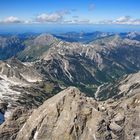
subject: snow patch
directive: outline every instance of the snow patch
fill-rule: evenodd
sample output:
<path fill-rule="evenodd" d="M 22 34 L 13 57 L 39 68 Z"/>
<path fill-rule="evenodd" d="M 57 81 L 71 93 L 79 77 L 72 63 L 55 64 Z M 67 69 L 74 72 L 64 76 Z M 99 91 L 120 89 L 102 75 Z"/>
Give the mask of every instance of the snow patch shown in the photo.
<path fill-rule="evenodd" d="M 38 132 L 37 130 L 34 136 L 34 140 L 37 140 Z"/>

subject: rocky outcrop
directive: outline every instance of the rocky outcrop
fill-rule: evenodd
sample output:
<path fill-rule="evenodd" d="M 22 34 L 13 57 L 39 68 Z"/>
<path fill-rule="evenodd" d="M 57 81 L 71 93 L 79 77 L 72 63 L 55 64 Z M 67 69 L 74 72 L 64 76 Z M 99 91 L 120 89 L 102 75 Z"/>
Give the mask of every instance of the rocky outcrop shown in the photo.
<path fill-rule="evenodd" d="M 104 102 L 98 102 L 91 98 L 87 97 L 76 88 L 70 86 L 69 88 L 59 93 L 53 97 L 49 99 L 41 106 L 37 109 L 33 111 L 33 112 L 29 118 L 21 128 L 15 137 L 16 140 L 75 140 L 110 140 L 108 139 L 117 140 L 134 140 L 140 137 L 140 120 L 139 116 L 140 110 L 140 98 L 139 94 L 134 95 L 131 97 L 124 97 L 117 101 L 112 100 L 108 100 Z"/>
<path fill-rule="evenodd" d="M 97 128 L 96 124 L 100 118 L 100 112 L 97 111 L 98 104 L 92 99 L 86 97 L 77 89 L 72 87 L 63 91 L 57 95 L 50 99 L 45 102 L 38 110 L 34 111 L 30 118 L 25 124 L 22 129 L 18 134 L 17 138 L 15 138 L 19 140 L 21 139 L 25 140 L 30 139 L 39 139 L 43 140 L 48 139 L 58 139 L 66 139 L 83 139 L 92 137 L 93 138 L 95 134 Z"/>

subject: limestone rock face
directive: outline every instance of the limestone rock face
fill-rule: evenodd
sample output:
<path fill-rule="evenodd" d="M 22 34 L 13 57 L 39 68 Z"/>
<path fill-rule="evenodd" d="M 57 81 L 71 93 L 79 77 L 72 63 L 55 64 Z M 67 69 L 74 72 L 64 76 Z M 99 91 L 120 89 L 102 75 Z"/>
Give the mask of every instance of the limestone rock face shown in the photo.
<path fill-rule="evenodd" d="M 54 140 L 63 140 L 86 139 L 93 139 L 95 138 L 95 134 L 97 130 L 97 124 L 98 122 L 101 118 L 101 114 L 97 109 L 98 104 L 97 104 L 95 100 L 89 98 L 84 96 L 79 90 L 73 87 L 70 87 L 52 98 L 47 100 L 38 110 L 34 111 L 30 118 L 29 119 L 22 128 L 22 130 L 18 133 L 17 140 L 22 140 L 20 139 L 27 140 L 27 139 L 34 140 L 32 139 L 41 140 L 51 139 Z"/>
<path fill-rule="evenodd" d="M 17 134 L 16 140 L 86 140 L 128 140 L 134 140 L 140 137 L 140 119 L 139 115 L 140 111 L 140 94 L 133 95 L 132 97 L 124 97 L 116 101 L 114 99 L 112 102 L 108 100 L 104 102 L 98 102 L 91 98 L 87 97 L 76 88 L 70 87 L 65 90 L 59 93 L 53 97 L 47 100 L 45 103 L 32 113 L 30 117 Z"/>

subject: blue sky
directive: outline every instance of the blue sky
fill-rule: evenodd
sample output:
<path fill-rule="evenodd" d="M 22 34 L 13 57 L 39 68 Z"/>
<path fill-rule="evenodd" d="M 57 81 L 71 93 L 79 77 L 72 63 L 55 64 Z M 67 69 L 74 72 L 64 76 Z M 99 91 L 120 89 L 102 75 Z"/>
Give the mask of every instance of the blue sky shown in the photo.
<path fill-rule="evenodd" d="M 41 24 L 94 24 L 129 24 L 140 25 L 140 0 L 1 0 L 0 3 L 0 23 L 6 24 L 17 23 L 34 24 L 32 23 Z"/>

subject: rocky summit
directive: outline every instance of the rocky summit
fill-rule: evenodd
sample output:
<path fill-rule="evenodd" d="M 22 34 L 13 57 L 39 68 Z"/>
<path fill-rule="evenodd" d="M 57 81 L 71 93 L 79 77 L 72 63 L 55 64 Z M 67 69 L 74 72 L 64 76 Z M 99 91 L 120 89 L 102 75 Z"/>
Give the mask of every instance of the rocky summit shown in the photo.
<path fill-rule="evenodd" d="M 42 105 L 37 109 L 30 114 L 28 120 L 26 115 L 22 111 L 23 114 L 21 118 L 20 114 L 18 120 L 16 119 L 17 115 L 14 116 L 12 121 L 8 120 L 0 126 L 0 130 L 1 134 L 0 137 L 5 139 L 26 140 L 86 140 L 107 140 L 111 139 L 116 140 L 120 139 L 121 140 L 129 140 L 136 139 L 140 137 L 140 119 L 139 115 L 140 111 L 140 98 L 139 93 L 129 97 L 123 97 L 118 100 L 107 100 L 103 102 L 99 102 L 93 99 L 94 98 L 87 97 L 76 88 L 74 87 L 70 87 L 65 90 L 59 93 L 53 97 L 49 99 Z M 16 126 L 15 130 L 19 130 L 15 133 L 12 133 L 7 135 L 7 131 L 11 131 L 10 130 L 9 126 Z M 24 124 L 20 122 L 27 119 Z M 21 114 L 18 110 L 16 113 Z M 17 126 L 17 121 L 18 123 L 21 126 Z"/>

